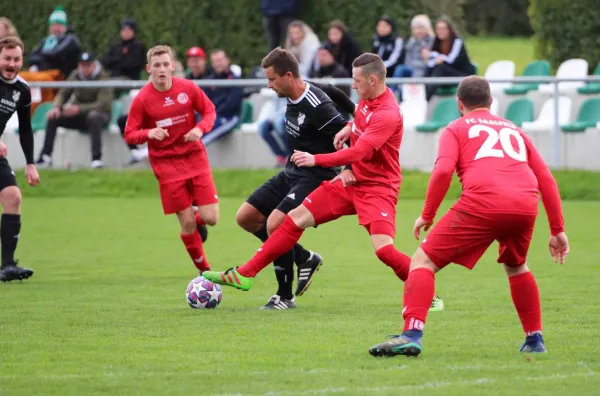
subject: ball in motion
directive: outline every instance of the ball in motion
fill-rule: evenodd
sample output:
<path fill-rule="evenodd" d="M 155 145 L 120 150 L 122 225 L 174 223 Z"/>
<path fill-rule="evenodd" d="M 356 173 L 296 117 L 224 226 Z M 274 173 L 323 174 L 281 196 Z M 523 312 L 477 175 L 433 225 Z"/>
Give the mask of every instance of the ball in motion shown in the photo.
<path fill-rule="evenodd" d="M 197 309 L 214 309 L 219 305 L 222 299 L 222 291 L 220 285 L 213 283 L 202 276 L 199 276 L 191 281 L 188 286 L 186 292 L 186 298 L 190 307 Z"/>

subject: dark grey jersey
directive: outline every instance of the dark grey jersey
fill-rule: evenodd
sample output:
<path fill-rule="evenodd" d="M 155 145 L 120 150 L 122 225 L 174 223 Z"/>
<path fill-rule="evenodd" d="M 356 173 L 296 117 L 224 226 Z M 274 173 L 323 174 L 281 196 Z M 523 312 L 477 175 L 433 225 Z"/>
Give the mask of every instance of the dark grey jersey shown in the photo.
<path fill-rule="evenodd" d="M 330 153 L 335 151 L 333 144 L 333 138 L 347 123 L 328 95 L 314 84 L 307 82 L 305 92 L 295 101 L 288 99 L 286 114 L 286 133 L 289 146 L 292 151 L 296 150 L 316 154 Z M 287 165 L 285 171 L 291 174 L 311 176 L 324 179 L 334 178 L 339 172 L 341 168 L 323 168 L 319 167 L 307 168 L 299 168 L 290 161 Z"/>
<path fill-rule="evenodd" d="M 31 128 L 31 92 L 29 87 L 25 80 L 19 76 L 11 80 L 6 80 L 0 77 L 0 136 L 3 134 L 8 120 L 17 112 L 19 123 L 19 135 L 21 144 L 28 164 L 33 164 L 33 134 Z"/>

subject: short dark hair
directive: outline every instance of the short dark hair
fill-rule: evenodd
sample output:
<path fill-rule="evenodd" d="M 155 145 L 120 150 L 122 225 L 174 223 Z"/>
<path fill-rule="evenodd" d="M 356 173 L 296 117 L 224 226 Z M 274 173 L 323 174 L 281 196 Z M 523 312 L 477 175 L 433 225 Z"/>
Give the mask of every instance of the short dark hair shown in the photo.
<path fill-rule="evenodd" d="M 473 109 L 481 107 L 490 107 L 492 100 L 489 83 L 485 78 L 473 75 L 462 80 L 457 89 L 457 96 L 464 106 L 470 109 Z"/>
<path fill-rule="evenodd" d="M 210 54 L 212 55 L 222 52 L 227 58 L 228 56 L 227 52 L 223 49 L 222 48 L 218 48 L 213 50 L 212 50 Z"/>
<path fill-rule="evenodd" d="M 362 74 L 367 76 L 371 75 L 375 75 L 380 81 L 384 80 L 386 76 L 386 69 L 385 65 L 383 61 L 378 55 L 371 53 L 364 53 L 355 59 L 352 64 L 352 67 L 357 68 L 361 67 Z"/>
<path fill-rule="evenodd" d="M 5 48 L 9 49 L 13 49 L 19 47 L 21 48 L 22 52 L 24 52 L 24 47 L 23 43 L 19 37 L 15 36 L 7 36 L 1 39 L 0 40 L 0 52 Z"/>
<path fill-rule="evenodd" d="M 286 73 L 290 72 L 294 78 L 300 78 L 299 66 L 298 62 L 294 55 L 289 51 L 279 47 L 272 50 L 268 55 L 264 57 L 261 63 L 261 67 L 265 69 L 272 67 L 276 74 L 283 77 Z"/>

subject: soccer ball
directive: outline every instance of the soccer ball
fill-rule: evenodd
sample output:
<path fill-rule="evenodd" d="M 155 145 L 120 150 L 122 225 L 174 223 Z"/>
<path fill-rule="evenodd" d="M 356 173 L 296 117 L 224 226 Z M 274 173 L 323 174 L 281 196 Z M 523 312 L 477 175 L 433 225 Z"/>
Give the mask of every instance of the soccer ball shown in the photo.
<path fill-rule="evenodd" d="M 197 309 L 214 309 L 219 305 L 222 299 L 222 291 L 220 285 L 213 283 L 202 276 L 199 276 L 191 281 L 188 286 L 186 292 L 186 298 L 190 307 Z"/>

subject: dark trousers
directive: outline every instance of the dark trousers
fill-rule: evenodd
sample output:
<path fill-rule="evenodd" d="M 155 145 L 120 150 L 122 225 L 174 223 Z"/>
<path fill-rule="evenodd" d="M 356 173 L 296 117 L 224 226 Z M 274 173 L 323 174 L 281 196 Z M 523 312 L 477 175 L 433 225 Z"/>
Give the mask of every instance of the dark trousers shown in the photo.
<path fill-rule="evenodd" d="M 288 16 L 283 16 L 267 16 L 263 17 L 263 26 L 265 30 L 267 36 L 269 51 L 283 44 L 287 34 L 287 30 L 289 23 L 293 21 L 295 18 Z"/>
<path fill-rule="evenodd" d="M 70 129 L 86 130 L 90 135 L 91 142 L 92 160 L 100 160 L 102 155 L 102 136 L 103 130 L 110 121 L 111 114 L 109 113 L 94 111 L 89 112 L 70 117 L 61 116 L 55 119 L 51 119 L 47 121 L 44 145 L 40 157 L 44 154 L 51 156 L 53 151 L 58 126 Z"/>
<path fill-rule="evenodd" d="M 434 77 L 456 77 L 467 76 L 467 73 L 462 72 L 456 69 L 445 63 L 442 63 L 432 68 L 428 69 L 427 76 Z M 426 84 L 426 99 L 428 102 L 438 89 L 439 85 L 431 84 Z"/>
<path fill-rule="evenodd" d="M 124 137 L 125 129 L 127 121 L 128 116 L 126 115 L 121 115 L 117 120 L 117 124 L 120 130 L 122 136 Z M 135 144 L 127 144 L 129 149 L 130 150 L 134 150 L 138 148 L 139 147 Z"/>

